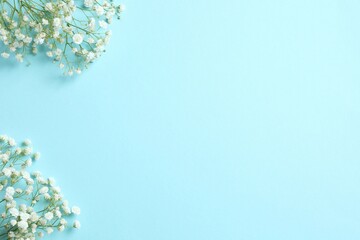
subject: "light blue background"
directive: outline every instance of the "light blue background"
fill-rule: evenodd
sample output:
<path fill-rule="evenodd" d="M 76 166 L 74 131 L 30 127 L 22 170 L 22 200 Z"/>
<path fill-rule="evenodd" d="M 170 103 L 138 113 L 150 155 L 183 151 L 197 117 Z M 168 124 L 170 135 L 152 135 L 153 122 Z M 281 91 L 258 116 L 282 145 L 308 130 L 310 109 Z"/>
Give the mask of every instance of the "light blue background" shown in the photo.
<path fill-rule="evenodd" d="M 82 230 L 71 234 L 69 239 L 178 240 L 317 240 L 360 239 L 360 2 L 353 0 L 262 0 L 134 1 L 124 0 L 127 10 L 121 21 L 112 26 L 114 36 L 106 54 L 81 76 L 75 79 L 62 79 L 56 67 L 33 58 L 31 67 L 15 66 L 2 61 L 0 67 L 0 130 L 20 140 L 30 137 L 43 157 L 35 166 L 48 175 L 55 177 L 69 200 L 82 207 Z"/>

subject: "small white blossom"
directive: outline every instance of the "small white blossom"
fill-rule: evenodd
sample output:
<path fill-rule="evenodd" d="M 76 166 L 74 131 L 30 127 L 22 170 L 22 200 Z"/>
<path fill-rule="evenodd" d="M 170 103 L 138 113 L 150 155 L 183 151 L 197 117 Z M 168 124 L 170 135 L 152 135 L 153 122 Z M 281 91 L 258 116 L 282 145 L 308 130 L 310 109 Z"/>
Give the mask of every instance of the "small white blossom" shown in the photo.
<path fill-rule="evenodd" d="M 84 5 L 89 8 L 93 7 L 94 3 L 94 0 L 84 0 Z"/>
<path fill-rule="evenodd" d="M 45 186 L 46 187 L 42 187 L 39 191 L 40 194 L 44 194 L 48 192 L 49 190 L 49 188 Z"/>
<path fill-rule="evenodd" d="M 9 213 L 14 217 L 15 217 L 19 216 L 19 212 L 18 209 L 14 208 L 10 208 L 12 209 L 9 209 Z"/>
<path fill-rule="evenodd" d="M 49 11 L 52 11 L 53 10 L 53 6 L 52 3 L 46 3 L 45 5 L 45 9 Z"/>
<path fill-rule="evenodd" d="M 19 53 L 15 55 L 16 60 L 19 62 L 23 62 L 23 55 Z"/>
<path fill-rule="evenodd" d="M 81 211 L 79 207 L 75 206 L 73 206 L 72 209 L 71 209 L 74 214 L 79 215 Z"/>
<path fill-rule="evenodd" d="M 10 57 L 10 54 L 6 52 L 3 52 L 1 55 L 2 57 L 6 59 Z"/>
<path fill-rule="evenodd" d="M 40 158 L 40 153 L 34 153 L 33 157 L 35 161 L 36 160 L 39 160 Z"/>
<path fill-rule="evenodd" d="M 26 221 L 22 220 L 19 222 L 18 223 L 18 227 L 22 230 L 26 230 L 28 227 L 28 223 Z"/>
<path fill-rule="evenodd" d="M 12 173 L 11 169 L 9 168 L 4 168 L 2 171 L 2 172 L 6 177 L 10 177 Z"/>
<path fill-rule="evenodd" d="M 79 229 L 81 226 L 80 222 L 77 220 L 75 220 L 73 226 L 75 228 Z"/>
<path fill-rule="evenodd" d="M 100 16 L 104 15 L 105 11 L 103 7 L 98 5 L 96 7 L 95 5 L 95 10 L 97 15 Z"/>
<path fill-rule="evenodd" d="M 53 25 L 55 28 L 59 28 L 61 25 L 61 19 L 57 17 L 58 18 L 54 18 L 53 21 Z"/>
<path fill-rule="evenodd" d="M 49 228 L 46 228 L 47 233 L 50 234 L 53 232 L 53 228 L 47 227 Z"/>
<path fill-rule="evenodd" d="M 74 43 L 79 45 L 83 42 L 83 38 L 81 34 L 74 34 L 73 39 Z"/>
<path fill-rule="evenodd" d="M 15 191 L 16 190 L 12 187 L 7 187 L 6 189 L 6 193 L 10 195 L 14 195 Z"/>
<path fill-rule="evenodd" d="M 101 20 L 100 22 L 99 20 L 99 26 L 104 29 L 107 29 L 108 25 L 105 21 Z"/>
<path fill-rule="evenodd" d="M 52 212 L 48 212 L 45 214 L 45 218 L 48 220 L 52 220 L 54 215 L 53 214 Z"/>

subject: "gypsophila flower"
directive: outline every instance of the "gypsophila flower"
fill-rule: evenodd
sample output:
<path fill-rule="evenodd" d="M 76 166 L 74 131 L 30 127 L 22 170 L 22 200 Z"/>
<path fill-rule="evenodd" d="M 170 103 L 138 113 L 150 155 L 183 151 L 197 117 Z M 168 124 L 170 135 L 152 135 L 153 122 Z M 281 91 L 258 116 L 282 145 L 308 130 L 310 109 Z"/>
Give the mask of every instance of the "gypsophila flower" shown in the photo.
<path fill-rule="evenodd" d="M 73 42 L 78 45 L 79 45 L 83 42 L 83 38 L 81 34 L 74 34 L 73 37 Z"/>
<path fill-rule="evenodd" d="M 45 48 L 46 55 L 68 75 L 75 73 L 79 74 L 104 52 L 105 47 L 109 41 L 111 34 L 108 28 L 114 17 L 120 18 L 120 14 L 125 10 L 124 6 L 114 4 L 112 0 L 81 0 L 77 1 L 71 0 L 47 0 L 43 1 L 33 0 L 20 0 L 16 1 L 2 0 L 0 6 L 0 54 L 2 58 L 7 59 L 13 57 L 19 62 L 23 62 L 25 57 L 30 53 L 37 54 L 39 49 Z"/>
<path fill-rule="evenodd" d="M 50 221 L 51 220 L 52 220 L 54 215 L 53 214 L 52 212 L 48 212 L 45 214 L 45 218 Z"/>
<path fill-rule="evenodd" d="M 71 210 L 72 210 L 72 211 L 75 215 L 79 215 L 81 211 L 79 207 L 75 206 L 73 206 Z"/>
<path fill-rule="evenodd" d="M 79 229 L 81 226 L 80 222 L 77 220 L 75 220 L 73 226 L 75 228 Z"/>
<path fill-rule="evenodd" d="M 0 193 L 3 197 L 0 201 L 0 214 L 1 218 L 0 225 L 1 230 L 0 235 L 0 239 L 19 240 L 34 240 L 42 237 L 46 234 L 50 234 L 57 230 L 60 232 L 64 231 L 67 227 L 80 228 L 80 222 L 76 219 L 72 226 L 68 226 L 67 221 L 64 219 L 71 214 L 80 215 L 80 207 L 74 206 L 70 209 L 68 201 L 62 197 L 60 188 L 56 186 L 54 178 L 46 178 L 38 171 L 31 173 L 27 170 L 33 160 L 38 159 L 40 155 L 38 153 L 32 154 L 31 140 L 27 140 L 17 146 L 15 140 L 5 135 L 0 135 Z M 54 6 L 47 5 L 49 9 Z"/>

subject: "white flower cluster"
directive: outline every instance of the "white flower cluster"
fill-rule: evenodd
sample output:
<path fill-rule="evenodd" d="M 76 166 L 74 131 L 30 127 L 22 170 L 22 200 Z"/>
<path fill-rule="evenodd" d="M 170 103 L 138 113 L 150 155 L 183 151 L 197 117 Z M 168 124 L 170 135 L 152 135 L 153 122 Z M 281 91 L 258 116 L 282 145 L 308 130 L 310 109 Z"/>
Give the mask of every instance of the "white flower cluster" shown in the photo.
<path fill-rule="evenodd" d="M 68 227 L 80 228 L 80 222 L 75 220 L 72 225 L 69 225 L 66 218 L 73 214 L 77 215 L 80 214 L 80 208 L 75 206 L 70 208 L 68 201 L 62 197 L 59 187 L 55 185 L 54 178 L 44 178 L 39 171 L 31 173 L 26 170 L 32 163 L 40 158 L 40 153 L 33 153 L 30 140 L 26 140 L 21 146 L 17 146 L 15 140 L 4 135 L 3 134 L 0 138 L 0 194 L 1 198 L 0 203 L 0 239 L 19 240 L 34 240 L 42 237 L 46 234 L 51 234 L 54 230 L 63 231 Z"/>
<path fill-rule="evenodd" d="M 113 17 L 119 18 L 121 13 L 124 9 L 123 5 L 116 5 L 106 0 L 84 0 L 82 1 L 74 0 L 0 0 L 0 55 L 6 59 L 12 56 L 19 62 L 23 62 L 25 55 L 29 53 L 37 54 L 39 49 L 45 49 L 46 55 L 54 61 L 68 75 L 73 75 L 74 72 L 79 73 L 104 52 L 104 47 L 109 41 L 112 32 L 108 30 L 108 26 L 112 21 Z"/>

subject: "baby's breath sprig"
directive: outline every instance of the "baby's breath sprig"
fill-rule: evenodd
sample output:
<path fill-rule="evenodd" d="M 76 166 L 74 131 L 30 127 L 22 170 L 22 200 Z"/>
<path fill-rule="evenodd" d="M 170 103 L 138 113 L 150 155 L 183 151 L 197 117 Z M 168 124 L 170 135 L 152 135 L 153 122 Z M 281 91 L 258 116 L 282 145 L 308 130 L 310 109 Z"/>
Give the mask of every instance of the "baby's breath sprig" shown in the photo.
<path fill-rule="evenodd" d="M 63 231 L 68 227 L 80 228 L 80 222 L 75 220 L 71 226 L 66 219 L 71 215 L 76 215 L 80 214 L 80 208 L 75 206 L 70 208 L 67 200 L 63 198 L 59 187 L 55 185 L 55 180 L 52 178 L 46 178 L 42 176 L 40 172 L 33 172 L 32 174 L 26 170 L 32 163 L 40 158 L 40 153 L 33 153 L 30 140 L 26 140 L 21 145 L 17 145 L 15 140 L 5 135 L 1 135 L 0 138 L 0 233 L 0 239 L 17 240 L 35 240 L 53 232 L 54 230 Z"/>
<path fill-rule="evenodd" d="M 23 62 L 24 58 L 28 53 L 37 54 L 39 49 L 44 47 L 47 56 L 53 60 L 67 75 L 73 75 L 74 72 L 79 73 L 97 58 L 105 51 L 104 48 L 109 41 L 111 32 L 108 27 L 114 17 L 120 18 L 120 14 L 124 9 L 123 5 L 116 5 L 112 1 L 102 0 L 0 0 L 0 52 L 2 57 L 6 59 L 12 56 L 19 62 Z"/>

